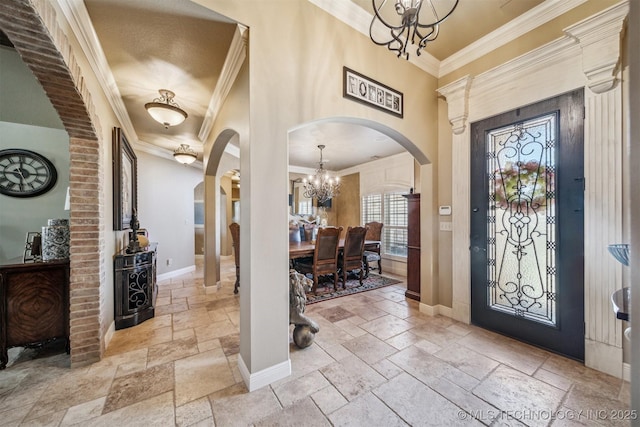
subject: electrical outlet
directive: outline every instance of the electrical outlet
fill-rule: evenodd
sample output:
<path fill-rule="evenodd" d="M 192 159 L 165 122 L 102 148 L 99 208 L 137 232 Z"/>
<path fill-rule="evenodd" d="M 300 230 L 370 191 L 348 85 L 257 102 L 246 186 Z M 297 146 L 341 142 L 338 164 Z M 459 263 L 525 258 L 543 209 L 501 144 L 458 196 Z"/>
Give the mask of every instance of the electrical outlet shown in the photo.
<path fill-rule="evenodd" d="M 166 265 L 169 266 L 171 266 L 173 262 L 173 259 L 172 258 L 168 258 L 166 261 Z"/>
<path fill-rule="evenodd" d="M 452 231 L 452 222 L 440 222 L 440 231 Z"/>

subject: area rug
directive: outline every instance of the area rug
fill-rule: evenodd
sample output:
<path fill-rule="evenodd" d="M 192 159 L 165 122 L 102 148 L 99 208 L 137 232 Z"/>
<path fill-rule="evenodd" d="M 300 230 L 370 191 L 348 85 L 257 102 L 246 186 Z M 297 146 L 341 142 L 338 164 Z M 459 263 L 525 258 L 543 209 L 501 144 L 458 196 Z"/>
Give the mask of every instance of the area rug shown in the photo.
<path fill-rule="evenodd" d="M 318 287 L 318 295 L 314 295 L 313 292 L 307 293 L 307 305 L 316 303 L 327 300 L 372 290 L 399 283 L 401 281 L 372 273 L 370 273 L 369 277 L 363 280 L 363 284 L 360 286 L 357 279 L 347 279 L 347 289 L 341 289 L 342 282 L 339 283 L 338 291 L 333 291 L 332 283 L 325 283 L 326 287 Z"/>

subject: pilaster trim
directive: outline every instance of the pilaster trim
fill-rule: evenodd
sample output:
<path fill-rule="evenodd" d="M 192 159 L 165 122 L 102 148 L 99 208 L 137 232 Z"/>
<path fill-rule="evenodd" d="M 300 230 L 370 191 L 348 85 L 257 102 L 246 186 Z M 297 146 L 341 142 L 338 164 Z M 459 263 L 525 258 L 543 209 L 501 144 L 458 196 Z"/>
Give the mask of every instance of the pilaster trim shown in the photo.
<path fill-rule="evenodd" d="M 205 143 L 211 132 L 213 125 L 223 103 L 230 91 L 246 58 L 246 51 L 248 32 L 248 27 L 238 24 L 237 26 L 217 83 L 209 103 L 198 137 L 201 142 Z"/>
<path fill-rule="evenodd" d="M 453 133 L 456 135 L 462 134 L 465 130 L 468 116 L 468 99 L 470 86 L 473 79 L 470 75 L 467 75 L 437 90 L 439 94 L 445 97 L 448 105 L 448 115 L 449 121 L 452 126 Z"/>
<path fill-rule="evenodd" d="M 612 89 L 617 85 L 621 54 L 621 36 L 624 26 L 624 22 L 629 12 L 629 5 L 628 0 L 624 0 L 593 17 L 588 18 L 565 29 L 565 33 L 574 38 L 579 44 L 582 50 L 583 71 L 588 81 L 587 85 L 595 93 L 602 93 Z"/>

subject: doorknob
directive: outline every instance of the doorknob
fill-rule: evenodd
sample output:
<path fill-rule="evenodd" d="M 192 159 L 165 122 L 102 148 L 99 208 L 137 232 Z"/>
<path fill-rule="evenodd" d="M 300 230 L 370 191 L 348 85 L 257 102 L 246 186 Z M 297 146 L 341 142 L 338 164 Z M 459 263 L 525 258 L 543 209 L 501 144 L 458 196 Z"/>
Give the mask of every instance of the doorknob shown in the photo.
<path fill-rule="evenodd" d="M 486 252 L 486 248 L 481 248 L 477 246 L 471 246 L 469 249 L 472 251 L 477 253 L 478 252 L 482 251 Z"/>
<path fill-rule="evenodd" d="M 474 213 L 479 211 L 479 208 L 475 207 L 471 210 L 474 212 Z"/>

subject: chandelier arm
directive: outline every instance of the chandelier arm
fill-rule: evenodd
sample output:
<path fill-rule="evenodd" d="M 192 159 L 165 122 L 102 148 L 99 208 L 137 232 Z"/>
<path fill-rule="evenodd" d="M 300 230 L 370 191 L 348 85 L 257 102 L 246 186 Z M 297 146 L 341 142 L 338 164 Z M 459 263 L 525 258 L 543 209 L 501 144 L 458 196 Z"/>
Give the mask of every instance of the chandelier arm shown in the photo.
<path fill-rule="evenodd" d="M 382 17 L 379 13 L 378 9 L 375 4 L 375 0 L 372 0 L 372 5 L 374 12 L 375 16 L 370 27 L 370 36 L 371 34 L 371 29 L 375 20 L 376 17 L 382 24 L 391 29 L 399 30 L 405 27 L 404 25 L 396 26 L 390 24 L 382 18 Z M 380 9 L 385 6 L 386 0 L 381 3 L 380 8 Z"/>

